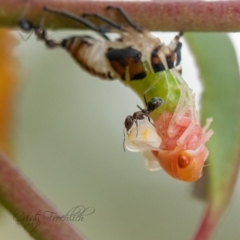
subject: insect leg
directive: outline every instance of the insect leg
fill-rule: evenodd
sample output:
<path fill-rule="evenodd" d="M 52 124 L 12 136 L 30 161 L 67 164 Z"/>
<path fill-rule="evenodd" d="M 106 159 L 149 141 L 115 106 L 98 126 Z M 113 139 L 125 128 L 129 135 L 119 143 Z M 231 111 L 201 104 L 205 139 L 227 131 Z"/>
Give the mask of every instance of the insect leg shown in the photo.
<path fill-rule="evenodd" d="M 36 34 L 37 39 L 44 41 L 46 45 L 47 46 L 51 48 L 56 47 L 54 46 L 59 46 L 60 44 L 54 41 L 47 38 L 46 30 L 43 29 L 44 22 L 45 20 L 45 15 L 42 19 L 40 23 L 40 27 L 39 25 L 36 25 L 29 20 L 25 18 L 25 14 L 26 15 L 28 10 L 29 10 L 30 3 L 31 2 L 27 1 L 27 5 L 20 18 L 18 21 L 18 24 L 23 31 L 30 33 L 27 39 L 24 39 L 21 34 L 20 35 L 23 39 L 23 40 L 27 40 L 31 35 L 34 31 L 35 36 Z"/>
<path fill-rule="evenodd" d="M 31 2 L 28 0 L 24 0 L 22 1 L 26 2 L 26 4 L 25 8 L 22 13 L 20 19 L 24 18 L 29 10 L 30 4 Z"/>
<path fill-rule="evenodd" d="M 182 43 L 178 41 L 176 48 L 175 50 L 176 56 L 177 60 L 176 58 L 176 62 L 175 66 L 178 66 L 180 64 L 181 60 L 181 53 Z M 177 36 L 175 38 L 178 40 L 179 40 L 182 35 L 183 37 L 184 32 L 179 32 Z"/>
<path fill-rule="evenodd" d="M 123 140 L 123 146 L 124 152 L 126 152 L 125 145 L 125 127 L 123 130 L 124 139 Z"/>
<path fill-rule="evenodd" d="M 46 31 L 35 25 L 30 21 L 24 18 L 23 18 L 18 21 L 18 23 L 19 25 L 22 30 L 28 32 L 34 32 L 38 40 L 44 41 L 47 47 L 52 48 L 57 47 L 55 46 L 60 46 L 60 43 L 57 42 L 51 39 L 48 39 L 46 35 Z M 27 40 L 29 38 L 28 36 Z"/>
<path fill-rule="evenodd" d="M 81 23 L 82 24 L 103 36 L 106 40 L 109 40 L 109 38 L 104 34 L 109 31 L 105 28 L 98 27 L 89 21 L 82 17 L 71 13 L 66 11 L 60 11 L 46 7 L 45 5 L 43 8 L 44 11 L 59 15 L 69 18 Z"/>
<path fill-rule="evenodd" d="M 137 129 L 136 134 L 136 138 L 138 135 L 138 123 L 137 119 L 135 120 L 136 126 L 136 131 Z"/>
<path fill-rule="evenodd" d="M 112 9 L 114 9 L 119 12 L 119 13 L 128 24 L 137 31 L 140 32 L 142 32 L 143 28 L 143 27 L 134 23 L 129 17 L 123 9 L 117 7 L 111 6 L 107 6 L 106 10 L 107 8 L 107 10 Z"/>
<path fill-rule="evenodd" d="M 157 130 L 157 128 L 154 123 L 153 123 L 148 115 L 147 116 L 148 120 Z"/>
<path fill-rule="evenodd" d="M 18 21 L 18 24 L 23 31 L 27 33 L 28 33 L 30 34 L 26 37 L 28 38 L 24 38 L 24 37 L 20 32 L 19 34 L 22 39 L 22 40 L 27 41 L 31 36 L 35 27 L 32 23 L 25 18 L 26 15 L 29 10 L 30 5 L 30 1 L 26 1 L 26 6 L 21 15 L 21 16 Z"/>
<path fill-rule="evenodd" d="M 146 106 L 148 106 L 148 104 L 146 98 L 146 94 L 144 94 L 144 101 Z"/>
<path fill-rule="evenodd" d="M 88 17 L 94 17 L 101 20 L 102 21 L 117 29 L 122 30 L 123 30 L 123 26 L 114 22 L 109 19 L 104 17 L 104 16 L 97 14 L 92 14 L 86 13 L 82 15 L 83 18 Z"/>
<path fill-rule="evenodd" d="M 177 36 L 179 38 L 183 36 L 184 34 L 184 32 L 182 31 L 180 31 Z"/>
<path fill-rule="evenodd" d="M 178 66 L 180 64 L 181 60 L 181 53 L 182 43 L 180 42 L 179 41 L 175 50 L 176 56 L 176 62 L 175 66 Z"/>
<path fill-rule="evenodd" d="M 182 35 L 183 37 L 184 32 L 179 32 L 178 35 L 177 34 L 169 45 L 168 45 L 176 55 L 174 56 L 176 56 L 176 60 L 174 66 L 170 67 L 172 68 L 176 68 L 174 69 L 181 74 L 182 72 L 181 65 L 180 67 L 181 59 L 181 52 L 182 44 L 179 40 Z"/>
<path fill-rule="evenodd" d="M 125 145 L 125 138 L 124 136 L 123 144 L 123 148 L 124 152 L 126 152 Z"/>

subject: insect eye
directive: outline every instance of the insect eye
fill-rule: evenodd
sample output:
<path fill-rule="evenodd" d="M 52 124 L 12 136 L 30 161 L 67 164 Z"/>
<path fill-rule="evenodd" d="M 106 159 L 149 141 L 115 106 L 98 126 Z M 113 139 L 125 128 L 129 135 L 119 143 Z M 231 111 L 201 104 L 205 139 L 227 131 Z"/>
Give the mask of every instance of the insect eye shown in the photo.
<path fill-rule="evenodd" d="M 133 123 L 133 118 L 130 114 L 129 116 L 127 116 L 124 123 L 125 127 L 127 130 L 127 131 L 132 127 Z"/>
<path fill-rule="evenodd" d="M 181 154 L 178 156 L 178 166 L 181 168 L 183 168 L 187 167 L 190 163 L 190 159 L 187 155 Z"/>

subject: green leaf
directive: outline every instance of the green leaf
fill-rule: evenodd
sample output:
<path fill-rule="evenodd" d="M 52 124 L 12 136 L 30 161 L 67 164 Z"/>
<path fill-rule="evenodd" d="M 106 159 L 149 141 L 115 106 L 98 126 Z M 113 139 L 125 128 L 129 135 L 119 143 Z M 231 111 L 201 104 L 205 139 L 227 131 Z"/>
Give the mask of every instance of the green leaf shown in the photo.
<path fill-rule="evenodd" d="M 239 71 L 235 51 L 227 34 L 219 33 L 192 33 L 185 36 L 191 50 L 194 54 L 198 65 L 204 89 L 202 100 L 201 116 L 203 120 L 209 117 L 213 117 L 213 122 L 211 127 L 214 131 L 214 135 L 207 144 L 210 153 L 207 163 L 207 180 L 205 186 L 207 193 L 208 204 L 207 211 L 199 230 L 194 239 L 208 239 L 214 227 L 228 204 L 232 194 L 239 169 L 240 157 L 240 91 L 240 86 Z"/>

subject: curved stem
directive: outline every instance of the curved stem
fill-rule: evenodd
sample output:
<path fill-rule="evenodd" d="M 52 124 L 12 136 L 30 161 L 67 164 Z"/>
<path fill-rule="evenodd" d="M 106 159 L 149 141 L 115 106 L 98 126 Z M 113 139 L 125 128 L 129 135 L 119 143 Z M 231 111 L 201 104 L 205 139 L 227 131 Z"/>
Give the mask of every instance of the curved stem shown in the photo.
<path fill-rule="evenodd" d="M 68 239 L 75 240 L 82 240 L 87 239 L 80 233 L 79 233 L 66 221 L 57 220 L 53 221 L 46 217 L 45 213 L 48 212 L 54 213 L 54 216 L 62 216 L 46 199 L 37 192 L 29 182 L 22 174 L 19 170 L 12 165 L 10 160 L 0 151 L 0 198 L 1 202 L 8 210 L 12 215 L 14 220 L 21 224 L 25 229 L 34 239 L 41 240 L 64 240 Z"/>
<path fill-rule="evenodd" d="M 211 239 L 211 237 L 216 226 L 216 224 L 220 217 L 222 213 L 222 211 L 221 210 L 217 211 L 214 211 L 212 206 L 209 204 L 206 209 L 202 220 L 195 235 L 192 240 L 207 240 Z"/>
<path fill-rule="evenodd" d="M 129 15 L 133 18 L 134 22 L 138 23 L 150 30 L 175 31 L 240 31 L 240 0 L 225 1 L 183 0 L 169 0 L 135 1 L 137 2 L 116 0 L 110 2 L 107 0 L 98 1 L 82 0 L 69 1 L 43 0 L 1 0 L 0 23 L 1 26 L 12 27 L 16 27 L 18 19 L 21 17 L 28 3 L 29 5 L 29 9 L 26 14 L 26 17 L 37 24 L 39 24 L 44 14 L 42 10 L 42 6 L 46 6 L 57 9 L 71 12 L 80 15 L 84 13 L 96 13 L 111 17 L 111 19 L 117 22 L 121 20 L 120 16 L 115 12 L 110 10 L 106 11 L 106 6 L 111 5 L 120 7 L 126 10 Z M 46 27 L 52 27 L 56 29 L 63 28 L 77 28 L 82 29 L 84 26 L 60 16 L 55 16 L 50 14 L 46 14 Z"/>

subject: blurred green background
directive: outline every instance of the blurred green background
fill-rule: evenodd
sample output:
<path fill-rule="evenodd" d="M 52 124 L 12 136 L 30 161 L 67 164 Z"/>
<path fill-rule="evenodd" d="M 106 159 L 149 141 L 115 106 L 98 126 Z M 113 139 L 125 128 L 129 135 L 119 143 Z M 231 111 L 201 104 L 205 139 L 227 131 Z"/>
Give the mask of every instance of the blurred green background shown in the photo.
<path fill-rule="evenodd" d="M 203 203 L 191 197 L 190 190 L 192 185 L 175 180 L 162 171 L 152 173 L 145 170 L 144 161 L 141 153 L 123 152 L 123 124 L 125 117 L 137 110 L 136 104 L 143 105 L 135 94 L 118 81 L 108 82 L 91 76 L 83 71 L 70 57 L 63 49 L 49 50 L 33 36 L 26 41 L 20 40 L 20 45 L 15 54 L 21 58 L 22 69 L 20 87 L 16 101 L 15 149 L 16 163 L 36 188 L 64 214 L 76 205 L 92 206 L 96 209 L 95 213 L 84 218 L 84 222 L 73 222 L 76 228 L 80 229 L 89 240 L 160 240 L 176 239 L 181 240 L 191 239 L 199 223 L 203 213 L 204 207 Z M 237 191 L 214 236 L 213 240 L 223 240 L 227 239 L 238 240 L 240 235 L 240 192 Z M 3 209 L 0 218 L 0 239 L 11 239 L 26 240 L 31 239 L 28 235 L 13 219 L 14 218 Z M 184 43 L 183 56 L 183 77 L 199 96 L 200 86 L 198 80 L 197 71 L 194 67 L 194 61 Z M 166 43 L 176 35 L 172 33 L 159 35 Z M 57 38 L 71 34 L 66 32 L 61 34 L 55 33 L 50 37 Z M 240 187 L 239 181 L 237 187 Z"/>

